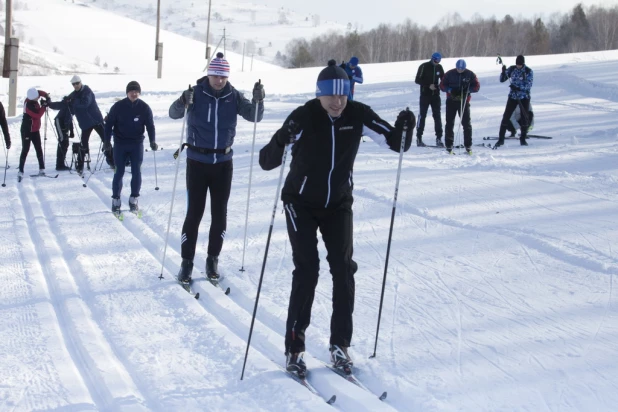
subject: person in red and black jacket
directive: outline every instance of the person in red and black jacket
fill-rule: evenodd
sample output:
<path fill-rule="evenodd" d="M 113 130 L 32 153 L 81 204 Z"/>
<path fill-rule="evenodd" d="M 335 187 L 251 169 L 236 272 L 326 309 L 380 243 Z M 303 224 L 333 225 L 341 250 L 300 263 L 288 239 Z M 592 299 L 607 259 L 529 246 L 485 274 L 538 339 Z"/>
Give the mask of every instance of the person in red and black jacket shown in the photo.
<path fill-rule="evenodd" d="M 45 113 L 45 111 L 50 99 L 48 93 L 31 87 L 27 92 L 27 97 L 24 102 L 23 116 L 21 127 L 22 149 L 19 166 L 18 181 L 22 180 L 25 162 L 29 151 L 31 142 L 34 146 L 39 164 L 39 174 L 43 175 L 45 167 L 44 158 L 40 135 L 41 119 Z M 44 100 L 39 104 L 39 97 L 44 97 Z"/>

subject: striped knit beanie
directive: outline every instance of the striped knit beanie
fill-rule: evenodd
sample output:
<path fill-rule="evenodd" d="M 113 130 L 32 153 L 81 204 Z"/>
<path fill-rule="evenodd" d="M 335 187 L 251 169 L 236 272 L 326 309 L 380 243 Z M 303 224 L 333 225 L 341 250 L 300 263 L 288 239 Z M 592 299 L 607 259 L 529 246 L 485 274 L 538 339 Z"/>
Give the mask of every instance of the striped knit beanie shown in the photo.
<path fill-rule="evenodd" d="M 335 60 L 330 60 L 327 67 L 321 71 L 318 77 L 316 87 L 316 97 L 338 95 L 349 95 L 350 89 L 350 84 L 349 77 L 344 69 L 338 66 L 337 65 Z"/>
<path fill-rule="evenodd" d="M 230 71 L 230 67 L 228 62 L 224 58 L 224 54 L 220 52 L 216 54 L 216 58 L 211 61 L 208 68 L 207 75 L 229 77 Z"/>

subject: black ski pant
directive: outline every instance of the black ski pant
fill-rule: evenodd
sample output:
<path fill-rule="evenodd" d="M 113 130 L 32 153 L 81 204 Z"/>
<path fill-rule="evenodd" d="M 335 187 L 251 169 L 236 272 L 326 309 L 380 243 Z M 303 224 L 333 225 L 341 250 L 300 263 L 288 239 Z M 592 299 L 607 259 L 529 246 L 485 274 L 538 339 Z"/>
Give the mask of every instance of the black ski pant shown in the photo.
<path fill-rule="evenodd" d="M 520 142 L 525 142 L 527 135 L 529 124 L 529 113 L 530 99 L 520 99 L 520 100 L 509 98 L 507 101 L 500 127 L 499 134 L 499 140 L 503 141 L 510 122 L 510 119 L 517 106 L 520 105 L 521 116 L 519 121 L 521 128 Z"/>
<path fill-rule="evenodd" d="M 23 130 L 21 134 L 22 144 L 22 149 L 20 157 L 19 171 L 24 172 L 24 167 L 27 156 L 29 152 L 31 143 L 34 145 L 35 150 L 39 165 L 39 169 L 45 169 L 44 156 L 41 141 L 40 131 L 32 132 L 23 132 Z"/>
<path fill-rule="evenodd" d="M 210 191 L 211 215 L 211 220 L 207 255 L 219 256 L 223 245 L 227 224 L 227 207 L 231 189 L 233 170 L 233 160 L 214 164 L 207 164 L 187 158 L 186 178 L 187 192 L 187 213 L 182 230 L 181 243 L 181 255 L 183 259 L 194 260 L 199 227 L 205 209 L 207 195 Z"/>
<path fill-rule="evenodd" d="M 90 136 L 93 130 L 97 132 L 103 142 L 104 136 L 103 124 L 99 124 L 89 128 L 82 130 L 80 150 L 80 154 L 78 157 L 77 170 L 83 170 L 84 162 L 86 155 L 90 153 L 89 148 L 89 142 Z M 107 162 L 109 166 L 114 167 L 113 151 L 108 151 L 110 152 L 104 153 Z"/>
<path fill-rule="evenodd" d="M 453 147 L 454 141 L 454 128 L 456 115 L 459 115 L 461 120 L 461 127 L 463 128 L 464 144 L 465 148 L 470 148 L 472 145 L 472 131 L 470 110 L 470 106 L 469 102 L 463 102 L 463 115 L 462 112 L 462 100 L 458 100 L 446 99 L 446 122 L 445 143 L 446 147 Z"/>
<path fill-rule="evenodd" d="M 319 274 L 319 263 L 317 231 L 320 230 L 327 252 L 327 258 L 333 283 L 331 328 L 330 344 L 349 347 L 352 338 L 355 289 L 354 275 L 358 268 L 353 259 L 353 214 L 350 202 L 333 209 L 313 209 L 290 203 L 284 203 L 288 233 L 292 249 L 294 267 L 286 328 L 285 342 L 286 352 L 295 353 L 305 351 L 305 332 L 310 323 L 311 311 Z"/>
<path fill-rule="evenodd" d="M 68 150 L 69 144 L 69 136 L 68 129 L 62 127 L 62 123 L 59 118 L 56 118 L 54 122 L 58 139 L 58 142 L 56 156 L 56 168 L 60 168 L 65 166 L 66 155 Z"/>
<path fill-rule="evenodd" d="M 437 138 L 442 138 L 443 134 L 443 130 L 441 118 L 441 99 L 439 94 L 427 96 L 421 95 L 419 102 L 419 116 L 417 122 L 417 139 L 421 139 L 424 131 L 426 119 L 429 107 L 431 106 L 432 114 L 434 122 L 435 134 Z"/>

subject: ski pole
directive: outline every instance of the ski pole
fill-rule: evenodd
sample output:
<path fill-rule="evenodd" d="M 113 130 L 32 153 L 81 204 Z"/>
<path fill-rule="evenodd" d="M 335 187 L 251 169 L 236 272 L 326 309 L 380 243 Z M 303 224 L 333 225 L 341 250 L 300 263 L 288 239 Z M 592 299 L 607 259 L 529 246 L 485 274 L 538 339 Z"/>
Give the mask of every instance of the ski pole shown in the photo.
<path fill-rule="evenodd" d="M 46 148 L 48 121 L 48 111 L 46 106 L 45 111 L 45 117 L 44 136 L 44 142 L 43 146 L 44 150 L 44 162 L 45 164 L 46 156 Z"/>
<path fill-rule="evenodd" d="M 277 204 L 279 200 L 279 194 L 282 183 L 288 149 L 289 145 L 286 145 L 283 155 L 280 173 L 271 219 L 264 255 L 262 267 L 258 285 L 257 293 L 252 318 L 243 365 L 240 381 L 243 380 L 249 349 L 257 311 L 258 305 L 265 269 L 272 232 L 277 208 Z"/>
<path fill-rule="evenodd" d="M 2 185 L 2 187 L 6 187 L 6 174 L 8 167 L 8 150 L 5 149 L 6 157 L 5 165 L 4 178 Z"/>
<path fill-rule="evenodd" d="M 387 273 L 390 253 L 391 244 L 396 208 L 402 165 L 404 148 L 407 132 L 409 126 L 407 120 L 404 124 L 399 155 L 399 161 L 394 195 L 390 226 L 386 252 L 384 273 L 379 308 L 374 351 L 370 358 L 375 358 L 376 354 L 379 332 L 381 316 L 384 298 Z M 405 111 L 409 111 L 408 107 Z"/>
<path fill-rule="evenodd" d="M 156 150 L 153 150 L 154 167 L 155 171 L 155 190 L 159 190 L 158 184 L 157 171 L 156 154 Z"/>
<path fill-rule="evenodd" d="M 104 156 L 99 156 L 98 154 L 95 164 L 95 166 L 94 170 L 95 172 L 99 164 L 99 158 L 101 161 L 101 167 L 102 167 Z M 88 177 L 85 182 L 84 181 L 83 187 L 87 187 L 87 183 L 94 173 L 92 170 L 90 174 Z M 101 144 L 102 146 L 102 143 Z"/>
<path fill-rule="evenodd" d="M 181 150 L 185 132 L 185 128 L 187 121 L 188 103 L 185 106 L 182 129 L 179 141 L 179 150 L 178 154 L 176 158 L 176 166 L 175 175 L 172 193 L 172 196 L 166 234 L 165 239 L 162 263 L 161 273 L 159 277 L 160 281 L 164 278 L 163 273 L 166 256 L 167 247 L 173 209 L 177 179 L 179 167 Z M 191 89 L 191 85 L 189 85 L 189 89 Z"/>
<path fill-rule="evenodd" d="M 240 271 L 244 273 L 244 263 L 247 240 L 248 217 L 249 211 L 250 197 L 252 178 L 252 172 L 254 156 L 254 149 L 255 145 L 257 124 L 258 112 L 258 106 L 260 102 L 256 101 L 255 106 L 255 114 L 254 123 L 253 138 L 252 142 L 250 163 L 249 178 L 246 209 L 246 214 L 244 234 L 244 240 L 241 267 Z M 261 79 L 257 82 L 261 84 Z"/>

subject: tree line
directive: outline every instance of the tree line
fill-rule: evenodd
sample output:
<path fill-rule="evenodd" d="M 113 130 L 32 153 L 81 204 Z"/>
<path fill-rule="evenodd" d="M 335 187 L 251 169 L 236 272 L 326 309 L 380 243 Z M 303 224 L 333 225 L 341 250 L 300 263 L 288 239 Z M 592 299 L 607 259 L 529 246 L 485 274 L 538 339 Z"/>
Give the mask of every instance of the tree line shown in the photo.
<path fill-rule="evenodd" d="M 277 51 L 276 60 L 286 67 L 305 67 L 322 65 L 331 58 L 347 59 L 355 55 L 364 63 L 377 63 L 428 59 L 437 50 L 445 56 L 476 56 L 515 55 L 519 54 L 530 55 L 569 53 L 618 49 L 618 5 L 612 7 L 596 6 L 584 7 L 579 3 L 569 13 L 554 13 L 545 22 L 541 18 L 525 19 L 516 19 L 507 14 L 503 19 L 475 17 L 465 22 L 457 13 L 447 14 L 440 22 L 430 29 L 422 27 L 408 19 L 399 25 L 383 24 L 364 33 L 349 29 L 346 33 L 332 32 L 311 39 L 295 38 L 286 45 L 285 55 Z"/>

